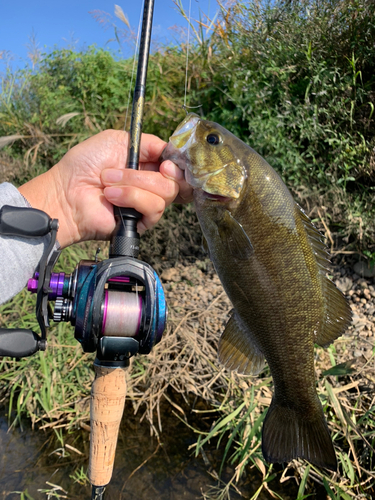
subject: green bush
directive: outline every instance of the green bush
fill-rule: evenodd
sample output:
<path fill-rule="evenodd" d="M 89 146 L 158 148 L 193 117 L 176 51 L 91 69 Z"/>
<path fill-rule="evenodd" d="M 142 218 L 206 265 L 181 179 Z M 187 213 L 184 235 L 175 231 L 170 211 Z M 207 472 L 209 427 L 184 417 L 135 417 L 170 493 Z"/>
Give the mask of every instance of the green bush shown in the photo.
<path fill-rule="evenodd" d="M 113 128 L 122 116 L 126 105 L 125 97 L 130 86 L 131 61 L 116 61 L 111 53 L 91 47 L 85 52 L 75 52 L 67 49 L 55 50 L 41 59 L 36 71 L 26 69 L 15 75 L 7 75 L 3 80 L 3 90 L 0 108 L 0 135 L 18 134 L 25 136 L 22 142 L 15 143 L 12 149 L 17 153 L 23 153 L 37 149 L 37 157 L 44 162 L 46 166 L 51 166 L 69 147 L 95 133 L 108 128 Z"/>
<path fill-rule="evenodd" d="M 212 85 L 203 91 L 203 111 L 206 116 L 224 125 L 263 155 L 283 176 L 287 184 L 295 190 L 311 196 L 322 205 L 330 207 L 332 219 L 341 229 L 341 235 L 349 237 L 359 246 L 370 245 L 375 235 L 374 215 L 375 199 L 374 111 L 375 67 L 374 27 L 375 3 L 362 1 L 336 0 L 325 2 L 306 0 L 300 2 L 239 2 L 224 12 L 210 41 L 215 56 L 210 62 Z"/>

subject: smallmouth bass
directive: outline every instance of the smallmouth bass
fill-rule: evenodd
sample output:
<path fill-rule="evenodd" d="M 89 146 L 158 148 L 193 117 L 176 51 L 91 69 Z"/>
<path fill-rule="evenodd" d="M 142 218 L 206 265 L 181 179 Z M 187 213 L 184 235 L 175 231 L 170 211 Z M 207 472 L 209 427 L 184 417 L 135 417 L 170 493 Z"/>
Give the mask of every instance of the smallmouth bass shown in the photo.
<path fill-rule="evenodd" d="M 328 428 L 316 390 L 314 366 L 314 345 L 327 346 L 343 333 L 351 321 L 351 310 L 344 296 L 326 276 L 328 256 L 322 236 L 295 201 L 276 171 L 255 151 L 223 127 L 190 113 L 176 129 L 162 155 L 162 160 L 170 159 L 185 171 L 186 180 L 194 189 L 194 203 L 212 262 L 234 309 L 219 342 L 218 355 L 221 362 L 228 368 L 247 374 L 259 373 L 267 360 L 274 382 L 274 394 L 263 425 L 262 434 L 262 453 L 268 462 L 288 462 L 295 458 L 303 458 L 316 465 L 333 470 L 337 470 L 337 461 Z"/>

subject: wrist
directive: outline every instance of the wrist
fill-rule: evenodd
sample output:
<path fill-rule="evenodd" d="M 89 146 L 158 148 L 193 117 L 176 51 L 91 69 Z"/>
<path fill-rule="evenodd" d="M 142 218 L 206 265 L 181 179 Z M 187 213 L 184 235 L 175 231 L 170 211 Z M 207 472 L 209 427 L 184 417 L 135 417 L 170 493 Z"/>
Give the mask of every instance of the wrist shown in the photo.
<path fill-rule="evenodd" d="M 64 195 L 64 190 L 60 178 L 58 169 L 55 166 L 50 170 L 36 177 L 18 188 L 20 192 L 32 207 L 46 212 L 50 217 L 59 221 L 59 229 L 57 235 L 57 239 L 61 247 L 64 248 L 74 243 L 79 241 L 78 232 L 72 216 L 70 208 Z"/>

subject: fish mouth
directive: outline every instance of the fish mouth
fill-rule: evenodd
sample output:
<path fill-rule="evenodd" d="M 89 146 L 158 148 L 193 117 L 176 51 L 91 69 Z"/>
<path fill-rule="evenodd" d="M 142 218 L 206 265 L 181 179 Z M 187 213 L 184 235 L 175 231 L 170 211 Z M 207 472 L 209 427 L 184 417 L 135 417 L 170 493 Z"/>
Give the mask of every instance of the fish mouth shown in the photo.
<path fill-rule="evenodd" d="M 189 130 L 190 130 L 196 126 L 200 120 L 200 118 L 197 114 L 193 113 L 189 113 L 181 123 L 176 129 L 172 137 L 175 136 L 182 134 Z"/>
<path fill-rule="evenodd" d="M 188 167 L 186 163 L 187 162 L 186 155 L 182 154 L 180 149 L 176 148 L 172 142 L 170 141 L 165 147 L 162 152 L 159 158 L 159 162 L 161 163 L 167 160 L 174 162 L 181 170 L 186 170 Z"/>
<path fill-rule="evenodd" d="M 170 160 L 177 164 L 182 170 L 186 170 L 186 159 L 184 159 L 184 154 L 187 150 L 195 137 L 195 130 L 200 120 L 199 116 L 191 112 L 178 127 L 170 138 L 168 143 L 162 152 L 161 156 L 159 158 L 159 162 L 162 162 L 166 160 Z"/>
<path fill-rule="evenodd" d="M 234 199 L 233 198 L 216 194 L 210 193 L 202 189 L 202 194 L 203 198 L 208 200 L 217 202 L 222 203 L 228 203 L 232 201 Z"/>
<path fill-rule="evenodd" d="M 174 133 L 170 138 L 170 143 L 172 143 L 180 152 L 184 152 L 190 145 L 195 136 L 195 130 L 200 120 L 199 116 L 193 113 L 189 113 L 186 117 L 184 121 L 179 125 Z"/>

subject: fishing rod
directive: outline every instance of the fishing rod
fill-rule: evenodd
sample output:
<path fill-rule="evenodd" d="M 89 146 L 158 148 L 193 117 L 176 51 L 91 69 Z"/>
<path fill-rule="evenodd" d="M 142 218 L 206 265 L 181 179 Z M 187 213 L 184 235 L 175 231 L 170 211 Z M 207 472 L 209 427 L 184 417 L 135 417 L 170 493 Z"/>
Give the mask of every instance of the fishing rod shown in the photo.
<path fill-rule="evenodd" d="M 89 476 L 92 487 L 92 499 L 101 500 L 105 487 L 111 479 L 119 430 L 125 402 L 126 384 L 124 369 L 128 366 L 133 347 L 134 336 L 118 338 L 122 344 L 126 340 L 121 351 L 130 353 L 124 356 L 124 365 L 121 359 L 110 359 L 104 350 L 99 349 L 94 365 L 96 377 L 92 387 L 90 414 L 91 428 Z M 137 223 L 143 215 L 134 209 L 114 207 L 116 226 L 111 239 L 109 254 L 116 264 L 119 259 L 133 259 L 123 263 L 127 269 L 123 275 L 129 276 L 130 267 L 136 267 L 150 279 L 154 276 L 153 281 L 147 281 L 148 288 L 145 297 L 149 301 L 150 311 L 154 311 L 154 318 L 160 325 L 147 335 L 143 346 L 134 346 L 139 352 L 148 353 L 156 342 L 160 341 L 166 323 L 166 308 L 164 296 L 159 278 L 150 266 L 137 260 L 140 237 L 137 231 Z M 145 0 L 144 5 L 136 81 L 134 93 L 130 129 L 130 144 L 127 168 L 139 169 L 140 145 L 143 120 L 146 85 L 154 6 L 154 0 Z M 133 312 L 135 319 L 139 318 L 140 302 Z M 121 330 L 120 324 L 114 330 Z M 151 322 L 151 313 L 147 319 Z M 125 319 L 121 317 L 121 322 Z"/>
<path fill-rule="evenodd" d="M 33 238 L 50 234 L 50 242 L 41 259 L 38 272 L 28 281 L 28 291 L 37 294 L 36 315 L 41 331 L 41 336 L 28 329 L 0 329 L 0 356 L 25 357 L 46 349 L 46 332 L 51 317 L 56 322 L 70 322 L 74 327 L 75 337 L 81 344 L 84 352 L 97 352 L 94 363 L 95 379 L 92 386 L 90 408 L 90 421 L 91 425 L 89 475 L 92 486 L 92 499 L 102 500 L 105 488 L 111 480 L 119 429 L 124 409 L 126 390 L 125 371 L 133 355 L 150 353 L 155 344 L 160 341 L 165 328 L 167 313 L 164 292 L 159 278 L 150 265 L 138 260 L 140 236 L 137 231 L 137 223 L 143 215 L 131 208 L 113 207 L 116 226 L 110 241 L 109 260 L 82 260 L 71 274 L 52 272 L 60 254 L 55 248 L 58 222 L 40 210 L 5 206 L 0 211 L 0 234 Z M 154 5 L 154 0 L 145 0 L 144 5 L 136 81 L 134 93 L 131 119 L 127 168 L 138 169 L 148 65 Z M 55 301 L 53 314 L 49 301 Z"/>

